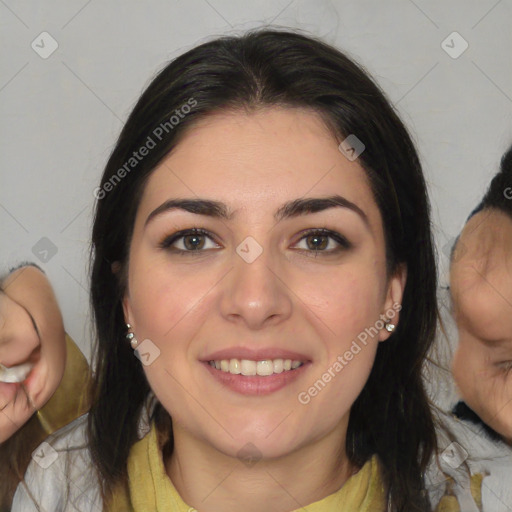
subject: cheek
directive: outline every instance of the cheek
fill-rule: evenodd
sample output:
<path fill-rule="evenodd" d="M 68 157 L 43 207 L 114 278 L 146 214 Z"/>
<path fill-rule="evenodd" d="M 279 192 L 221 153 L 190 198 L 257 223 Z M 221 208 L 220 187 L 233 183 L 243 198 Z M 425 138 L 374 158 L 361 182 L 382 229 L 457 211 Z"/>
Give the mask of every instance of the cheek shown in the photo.
<path fill-rule="evenodd" d="M 302 389 L 298 397 L 299 402 L 303 405 L 306 417 L 303 421 L 314 431 L 321 434 L 337 425 L 348 413 L 367 382 L 369 376 L 374 363 L 377 346 L 376 343 L 366 345 L 358 341 L 332 340 L 333 348 L 327 363 L 320 366 L 315 374 L 311 376 L 307 388 Z"/>
<path fill-rule="evenodd" d="M 334 336 L 339 340 L 351 340 L 366 328 L 373 326 L 381 314 L 382 302 L 380 298 L 381 292 L 381 285 L 377 277 L 366 270 L 359 272 L 355 270 L 341 269 L 305 282 L 300 288 L 300 297 L 307 306 L 325 326 L 328 337 Z"/>
<path fill-rule="evenodd" d="M 302 288 L 302 297 L 308 298 L 304 301 L 315 314 L 312 318 L 320 333 L 319 339 L 323 340 L 324 350 L 316 372 L 312 377 L 309 388 L 303 390 L 302 403 L 308 402 L 313 415 L 323 415 L 326 419 L 331 416 L 333 420 L 338 419 L 340 412 L 347 412 L 365 385 L 374 363 L 378 342 L 376 336 L 381 326 L 376 324 L 382 311 L 381 286 L 379 279 L 368 272 L 351 272 L 339 271 Z"/>
<path fill-rule="evenodd" d="M 481 396 L 472 401 L 468 401 L 468 405 L 481 417 L 481 419 L 496 431 L 507 439 L 512 439 L 512 381 L 509 376 L 508 380 L 503 374 L 495 377 L 494 381 L 487 384 L 482 391 Z"/>
<path fill-rule="evenodd" d="M 487 356 L 481 344 L 470 337 L 464 332 L 459 329 L 459 335 L 458 344 L 453 357 L 452 366 L 453 377 L 463 399 L 474 404 L 474 400 L 479 400 L 478 396 L 480 393 L 481 385 L 483 380 L 489 381 L 488 374 L 488 368 L 485 360 Z"/>
<path fill-rule="evenodd" d="M 179 274 L 160 264 L 154 266 L 150 266 L 151 270 L 134 276 L 130 283 L 130 304 L 134 316 L 133 320 L 136 327 L 136 334 L 140 341 L 145 338 L 157 340 L 165 339 L 176 331 L 184 319 L 196 310 L 214 282 L 210 283 L 203 274 L 188 272 Z"/>

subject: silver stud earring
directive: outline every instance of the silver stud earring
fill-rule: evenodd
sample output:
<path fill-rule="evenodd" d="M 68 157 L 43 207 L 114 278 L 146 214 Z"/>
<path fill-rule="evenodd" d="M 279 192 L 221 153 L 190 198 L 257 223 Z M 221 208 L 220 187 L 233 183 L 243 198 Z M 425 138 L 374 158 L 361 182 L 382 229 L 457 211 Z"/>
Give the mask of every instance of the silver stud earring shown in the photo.
<path fill-rule="evenodd" d="M 393 332 L 396 326 L 389 321 L 391 320 L 387 320 L 385 324 L 385 327 L 388 332 Z"/>
<path fill-rule="evenodd" d="M 136 349 L 138 345 L 138 341 L 135 337 L 135 334 L 129 330 L 131 329 L 131 324 L 126 324 L 127 329 L 131 332 L 129 332 L 126 334 L 126 338 L 130 341 L 130 344 L 133 349 Z"/>

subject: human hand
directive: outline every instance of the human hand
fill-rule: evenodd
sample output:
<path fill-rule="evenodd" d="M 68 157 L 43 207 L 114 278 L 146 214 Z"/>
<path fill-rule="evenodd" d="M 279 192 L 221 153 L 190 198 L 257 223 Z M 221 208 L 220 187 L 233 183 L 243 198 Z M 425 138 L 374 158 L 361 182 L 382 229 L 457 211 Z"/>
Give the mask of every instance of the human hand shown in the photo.
<path fill-rule="evenodd" d="M 0 362 L 8 368 L 23 364 L 28 366 L 30 371 L 21 382 L 0 382 L 0 443 L 6 440 L 20 428 L 29 419 L 36 409 L 40 409 L 51 397 L 58 386 L 63 375 L 66 355 L 65 346 L 65 333 L 58 305 L 49 282 L 43 273 L 32 267 L 22 267 L 9 275 L 2 284 L 3 292 L 0 292 Z"/>

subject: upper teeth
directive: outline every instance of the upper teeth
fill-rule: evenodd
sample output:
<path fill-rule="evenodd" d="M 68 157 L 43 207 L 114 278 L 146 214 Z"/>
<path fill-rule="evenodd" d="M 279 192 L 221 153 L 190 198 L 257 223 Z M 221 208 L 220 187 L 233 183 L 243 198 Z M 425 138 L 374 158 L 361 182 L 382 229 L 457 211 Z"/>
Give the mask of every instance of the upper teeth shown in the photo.
<path fill-rule="evenodd" d="M 219 370 L 233 374 L 241 374 L 247 376 L 259 375 L 260 376 L 268 376 L 273 374 L 298 368 L 303 364 L 301 361 L 288 359 L 280 359 L 256 361 L 243 359 L 242 360 L 234 359 L 226 360 L 221 360 L 209 361 L 209 364 Z"/>

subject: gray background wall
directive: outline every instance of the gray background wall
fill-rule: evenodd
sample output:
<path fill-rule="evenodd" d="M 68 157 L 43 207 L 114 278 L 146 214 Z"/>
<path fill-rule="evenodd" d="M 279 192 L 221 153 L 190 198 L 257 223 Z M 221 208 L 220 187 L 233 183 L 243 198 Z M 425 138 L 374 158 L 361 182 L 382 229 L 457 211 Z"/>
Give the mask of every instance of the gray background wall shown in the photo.
<path fill-rule="evenodd" d="M 150 1 L 152 2 L 83 0 L 45 2 L 0 0 L 0 34 L 3 52 L 0 64 L 0 150 L 0 271 L 26 258 L 41 263 L 55 286 L 68 331 L 89 358 L 90 352 L 87 270 L 93 194 L 113 144 L 133 104 L 152 77 L 169 59 L 212 37 L 270 23 L 284 27 L 296 27 L 310 31 L 349 53 L 370 71 L 396 105 L 417 142 L 429 184 L 442 279 L 445 285 L 446 257 L 450 245 L 497 168 L 499 158 L 512 140 L 512 0 L 451 1 L 433 0 L 344 1 L 336 0 L 285 0 L 238 2 L 231 0 Z"/>

